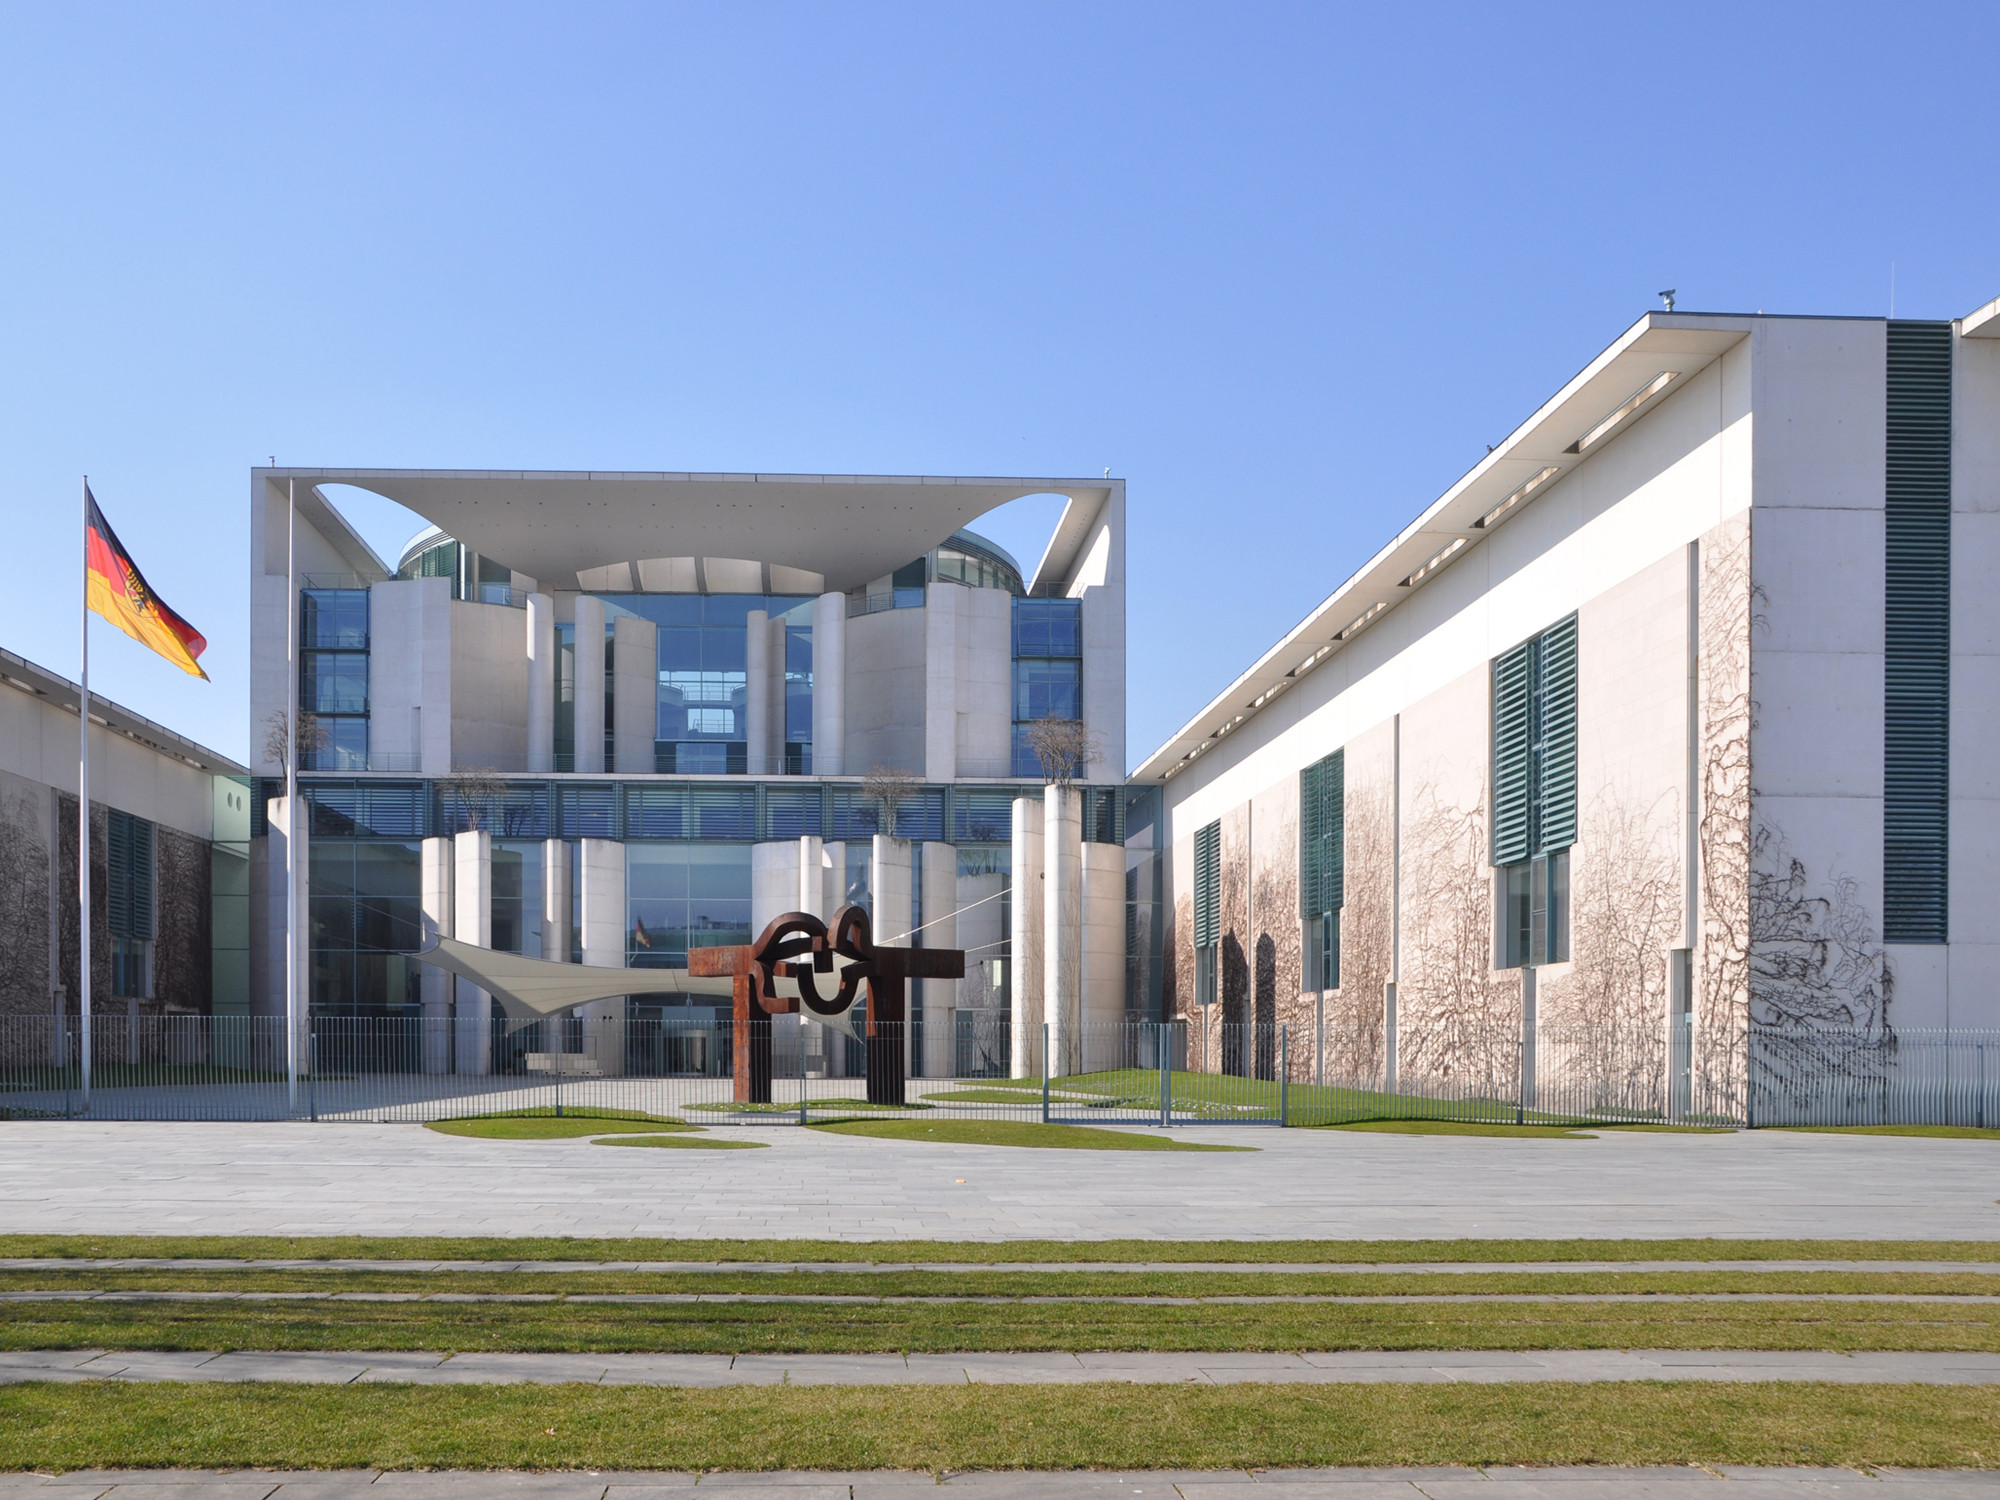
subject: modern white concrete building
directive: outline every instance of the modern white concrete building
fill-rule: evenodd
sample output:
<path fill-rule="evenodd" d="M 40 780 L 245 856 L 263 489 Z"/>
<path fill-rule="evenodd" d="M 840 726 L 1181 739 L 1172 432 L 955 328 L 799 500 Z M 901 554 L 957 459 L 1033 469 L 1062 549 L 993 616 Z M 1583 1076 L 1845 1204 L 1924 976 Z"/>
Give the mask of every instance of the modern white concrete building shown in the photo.
<path fill-rule="evenodd" d="M 1008 1004 L 1067 1006 L 1122 1020 L 1126 1009 L 1124 865 L 1124 486 L 1119 480 L 257 469 L 252 474 L 252 741 L 261 743 L 289 702 L 287 626 L 299 631 L 298 704 L 315 719 L 301 770 L 308 835 L 310 1005 L 317 1016 L 421 1016 L 425 1068 L 485 1073 L 563 1048 L 560 1038 L 512 1043 L 493 1026 L 490 998 L 408 958 L 427 930 L 560 961 L 684 969 L 689 947 L 747 942 L 780 912 L 868 904 L 878 938 L 969 949 L 968 979 L 924 982 L 912 1001 L 911 1070 L 927 1074 L 1005 1065 Z M 1044 768 L 1026 744 L 1026 725 L 1050 717 L 1086 723 L 1100 752 L 1067 795 L 1060 868 L 1081 870 L 1100 931 L 1077 929 L 1052 949 L 1069 964 L 1043 1001 L 1040 971 L 1018 984 L 1007 960 L 1021 905 L 1016 842 L 1016 798 L 1039 799 Z M 594 1057 L 601 1070 L 717 1071 L 707 1003 L 665 992 L 595 1007 L 584 1020 L 645 1021 L 622 1053 Z M 1043 492 L 1065 497 L 1061 521 L 1032 574 L 970 528 L 989 509 Z M 394 562 L 376 556 L 321 489 L 344 484 L 390 497 L 432 523 Z M 286 910 L 275 856 L 258 911 L 259 1009 L 282 1015 Z M 859 1065 L 812 1027 L 807 1065 L 844 1073 Z M 267 809 L 274 850 L 294 825 L 279 797 Z M 282 790 L 282 763 L 258 763 L 267 802 Z"/>
<path fill-rule="evenodd" d="M 1988 583 L 2000 570 L 2000 303 L 1953 323 L 1656 313 L 1631 326 L 1135 772 L 1162 795 L 1168 1009 L 1190 1023 L 1191 1062 L 1270 1076 L 1270 1040 L 1227 1023 L 1289 1027 L 1292 1075 L 1442 1091 L 1478 1078 L 1533 1094 L 1537 1043 L 1561 1033 L 1660 1037 L 1623 1079 L 1633 1106 L 1743 1114 L 1753 1071 L 1775 1098 L 1795 1079 L 1846 1076 L 1864 1092 L 1923 1034 L 2000 1026 L 2000 595 Z M 1760 1055 L 1753 1037 L 1768 1027 L 1799 1044 Z"/>

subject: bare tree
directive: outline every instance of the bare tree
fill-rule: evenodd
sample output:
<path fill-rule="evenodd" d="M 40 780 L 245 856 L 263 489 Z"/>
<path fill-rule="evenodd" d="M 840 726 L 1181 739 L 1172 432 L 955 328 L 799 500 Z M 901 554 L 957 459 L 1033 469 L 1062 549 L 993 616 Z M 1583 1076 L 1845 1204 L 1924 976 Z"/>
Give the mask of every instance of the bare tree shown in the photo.
<path fill-rule="evenodd" d="M 295 747 L 302 767 L 311 756 L 331 745 L 331 734 L 311 710 L 300 710 L 297 716 Z M 292 738 L 288 731 L 287 714 L 282 708 L 274 711 L 266 718 L 266 736 L 263 747 L 265 759 L 283 768 L 289 763 L 289 751 L 293 746 Z"/>
<path fill-rule="evenodd" d="M 489 768 L 462 768 L 441 779 L 439 784 L 448 804 L 454 804 L 463 818 L 467 830 L 477 830 L 486 827 L 496 819 L 506 798 L 507 788 L 503 779 Z"/>
<path fill-rule="evenodd" d="M 884 835 L 895 836 L 899 811 L 903 805 L 915 801 L 921 790 L 921 784 L 917 778 L 905 771 L 878 763 L 863 780 L 863 797 L 873 803 L 877 811 L 877 827 Z"/>
<path fill-rule="evenodd" d="M 1099 740 L 1083 721 L 1050 717 L 1030 722 L 1025 731 L 1028 745 L 1040 762 L 1048 783 L 1067 788 L 1091 765 L 1103 757 Z"/>

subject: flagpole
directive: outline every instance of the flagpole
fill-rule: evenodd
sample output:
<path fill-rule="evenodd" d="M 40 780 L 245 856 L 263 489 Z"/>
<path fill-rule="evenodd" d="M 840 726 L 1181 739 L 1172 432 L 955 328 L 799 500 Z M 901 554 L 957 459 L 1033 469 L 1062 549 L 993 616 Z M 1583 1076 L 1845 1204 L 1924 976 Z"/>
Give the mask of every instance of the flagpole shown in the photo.
<path fill-rule="evenodd" d="M 80 966 L 79 985 L 80 1017 L 80 1093 L 86 1113 L 89 1107 L 91 1070 L 91 965 L 91 893 L 88 756 L 89 692 L 88 622 L 89 618 L 89 488 L 86 474 L 82 481 L 81 510 L 82 562 L 82 607 L 80 611 L 81 675 L 79 710 L 79 824 L 78 841 Z"/>
<path fill-rule="evenodd" d="M 287 740 L 285 751 L 287 946 L 285 977 L 286 993 L 286 1051 L 289 1107 L 296 1108 L 299 1078 L 298 987 L 299 916 L 297 894 L 297 838 L 301 823 L 297 808 L 298 789 L 296 767 L 300 738 L 298 725 L 300 692 L 297 671 L 297 634 L 299 610 L 295 577 L 295 480 L 288 480 L 287 571 L 287 704 L 283 720 Z"/>

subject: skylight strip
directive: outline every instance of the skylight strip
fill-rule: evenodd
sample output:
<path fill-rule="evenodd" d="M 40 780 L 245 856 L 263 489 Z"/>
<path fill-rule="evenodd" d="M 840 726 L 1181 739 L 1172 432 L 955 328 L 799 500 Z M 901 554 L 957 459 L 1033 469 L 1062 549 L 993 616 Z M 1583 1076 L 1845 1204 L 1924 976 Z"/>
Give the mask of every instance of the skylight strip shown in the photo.
<path fill-rule="evenodd" d="M 1565 452 L 1579 455 L 1585 453 L 1676 379 L 1679 372 L 1663 371 L 1601 420 Z"/>

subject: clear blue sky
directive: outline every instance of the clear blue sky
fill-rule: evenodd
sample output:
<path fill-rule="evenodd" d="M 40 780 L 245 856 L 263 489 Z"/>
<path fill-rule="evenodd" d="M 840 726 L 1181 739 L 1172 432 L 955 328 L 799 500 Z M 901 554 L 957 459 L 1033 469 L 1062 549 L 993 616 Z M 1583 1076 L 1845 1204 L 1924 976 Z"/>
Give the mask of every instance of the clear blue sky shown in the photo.
<path fill-rule="evenodd" d="M 246 750 L 247 469 L 262 461 L 339 465 L 1125 476 L 1130 498 L 1132 759 L 1148 752 L 1671 285 L 1683 309 L 1884 314 L 1927 317 L 1958 316 L 2000 293 L 1994 5 L 1387 6 L 1070 4 L 10 5 L 0 12 L 0 504 L 9 551 L 0 644 L 73 676 L 77 666 L 76 493 L 82 471 L 157 589 L 210 636 L 206 686 L 97 626 L 94 685 L 136 709 L 232 754 Z"/>

